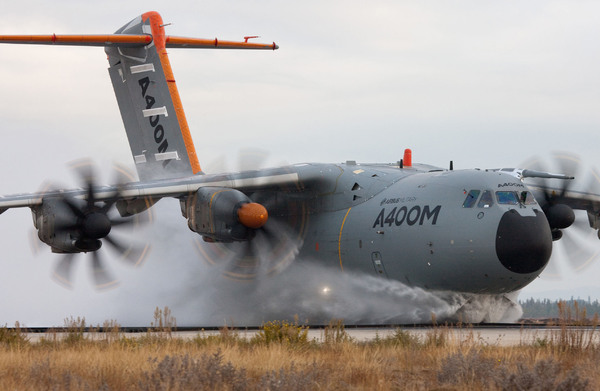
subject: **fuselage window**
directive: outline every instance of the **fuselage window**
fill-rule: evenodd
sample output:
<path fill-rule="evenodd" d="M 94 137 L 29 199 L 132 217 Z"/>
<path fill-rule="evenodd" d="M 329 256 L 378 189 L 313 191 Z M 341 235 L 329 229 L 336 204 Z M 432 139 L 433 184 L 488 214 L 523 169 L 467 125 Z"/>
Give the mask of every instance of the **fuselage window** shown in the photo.
<path fill-rule="evenodd" d="M 510 191 L 497 191 L 496 193 L 497 203 L 502 204 L 517 205 L 519 202 L 516 192 Z"/>
<path fill-rule="evenodd" d="M 477 206 L 480 208 L 488 208 L 492 206 L 493 204 L 493 195 L 491 191 L 487 190 L 485 190 L 482 195 Z"/>
<path fill-rule="evenodd" d="M 478 198 L 481 191 L 479 190 L 470 190 L 464 202 L 463 203 L 463 208 L 472 208 L 475 204 Z"/>

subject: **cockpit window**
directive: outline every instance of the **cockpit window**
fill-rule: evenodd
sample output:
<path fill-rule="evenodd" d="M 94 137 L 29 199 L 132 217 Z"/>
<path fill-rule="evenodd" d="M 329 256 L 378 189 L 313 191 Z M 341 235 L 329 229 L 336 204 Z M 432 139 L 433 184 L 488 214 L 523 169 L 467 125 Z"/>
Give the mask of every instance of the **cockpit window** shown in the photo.
<path fill-rule="evenodd" d="M 481 191 L 479 190 L 470 190 L 464 202 L 463 203 L 463 208 L 472 208 L 475 204 L 478 198 Z"/>
<path fill-rule="evenodd" d="M 536 204 L 537 202 L 534 197 L 532 193 L 528 191 L 522 191 L 520 194 L 520 201 L 525 205 L 529 205 Z"/>
<path fill-rule="evenodd" d="M 491 191 L 487 190 L 485 190 L 482 195 L 477 206 L 480 208 L 488 208 L 492 206 L 493 204 L 493 195 Z"/>
<path fill-rule="evenodd" d="M 496 193 L 497 203 L 502 204 L 517 205 L 519 202 L 516 192 L 510 191 L 497 191 Z"/>

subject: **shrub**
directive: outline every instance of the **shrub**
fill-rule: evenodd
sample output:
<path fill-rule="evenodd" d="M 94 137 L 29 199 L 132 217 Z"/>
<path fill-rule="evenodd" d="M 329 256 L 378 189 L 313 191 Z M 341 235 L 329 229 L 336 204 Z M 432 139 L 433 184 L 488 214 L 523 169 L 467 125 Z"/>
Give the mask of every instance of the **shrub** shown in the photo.
<path fill-rule="evenodd" d="M 154 313 L 154 320 L 148 330 L 149 335 L 153 333 L 157 336 L 161 336 L 172 337 L 172 332 L 176 330 L 176 318 L 172 316 L 171 311 L 166 305 L 163 310 L 156 306 Z"/>
<path fill-rule="evenodd" d="M 62 342 L 68 345 L 73 346 L 78 345 L 85 341 L 86 322 L 84 316 L 83 318 L 79 317 L 75 318 L 71 316 L 70 318 L 64 318 L 64 327 L 67 333 Z"/>
<path fill-rule="evenodd" d="M 239 333 L 234 329 L 226 325 L 218 329 L 220 330 L 218 335 L 205 335 L 204 330 L 200 333 L 195 336 L 192 340 L 196 345 L 201 346 L 217 345 L 222 344 L 228 346 L 243 345 L 247 344 L 247 340 L 239 335 Z"/>
<path fill-rule="evenodd" d="M 262 324 L 258 333 L 252 338 L 252 342 L 257 343 L 271 344 L 272 343 L 282 343 L 290 345 L 303 345 L 308 343 L 308 326 L 299 326 L 297 316 L 293 324 L 286 321 L 271 321 Z"/>
<path fill-rule="evenodd" d="M 249 379 L 244 368 L 236 369 L 230 362 L 224 363 L 222 353 L 220 349 L 212 355 L 204 354 L 198 359 L 191 358 L 188 354 L 184 355 L 166 356 L 160 361 L 156 358 L 149 360 L 154 367 L 151 371 L 145 372 L 138 384 L 140 389 L 149 391 L 156 390 L 228 390 L 241 391 L 249 389 Z"/>
<path fill-rule="evenodd" d="M 494 374 L 497 366 L 493 359 L 484 357 L 479 351 L 472 350 L 466 355 L 460 352 L 450 355 L 443 360 L 442 364 L 437 376 L 439 383 L 446 383 L 468 385 L 474 385 L 478 384 L 487 388 L 486 381 L 494 379 Z"/>
<path fill-rule="evenodd" d="M 6 346 L 14 348 L 18 348 L 29 345 L 29 340 L 24 332 L 21 330 L 19 322 L 16 322 L 14 328 L 10 329 L 5 326 L 0 328 L 0 344 Z"/>
<path fill-rule="evenodd" d="M 121 337 L 120 331 L 121 327 L 119 323 L 115 320 L 108 320 L 103 323 L 102 329 L 101 328 L 104 341 L 108 344 L 119 341 Z"/>
<path fill-rule="evenodd" d="M 416 348 L 421 346 L 419 337 L 412 334 L 408 331 L 397 327 L 392 335 L 381 338 L 377 335 L 375 341 L 374 339 L 374 344 L 383 345 L 390 345 L 395 347 L 410 348 Z"/>
<path fill-rule="evenodd" d="M 424 345 L 430 347 L 434 347 L 439 348 L 444 347 L 448 345 L 448 327 L 443 327 L 435 326 L 425 335 Z"/>
<path fill-rule="evenodd" d="M 504 391 L 518 391 L 522 390 L 539 391 L 561 390 L 562 391 L 581 391 L 588 390 L 589 381 L 580 377 L 576 370 L 569 371 L 563 379 L 560 378 L 561 373 L 559 365 L 551 359 L 547 359 L 538 361 L 531 367 L 519 362 L 515 372 L 500 371 L 496 376 L 496 383 L 499 388 Z"/>
<path fill-rule="evenodd" d="M 345 329 L 344 325 L 343 320 L 339 319 L 332 319 L 323 331 L 324 335 L 324 343 L 328 345 L 344 343 L 353 341 L 352 339 L 348 334 Z"/>
<path fill-rule="evenodd" d="M 320 384 L 326 381 L 329 373 L 314 362 L 312 366 L 304 370 L 297 370 L 293 362 L 288 370 L 282 368 L 278 371 L 271 371 L 264 374 L 261 379 L 258 390 L 280 391 L 297 391 L 319 389 Z"/>

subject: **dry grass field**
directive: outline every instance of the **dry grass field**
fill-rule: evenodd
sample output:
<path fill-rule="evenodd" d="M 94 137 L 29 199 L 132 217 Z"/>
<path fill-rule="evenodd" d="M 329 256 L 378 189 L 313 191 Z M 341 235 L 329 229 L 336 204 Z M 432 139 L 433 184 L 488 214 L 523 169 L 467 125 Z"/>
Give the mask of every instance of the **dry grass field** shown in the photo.
<path fill-rule="evenodd" d="M 582 313 L 573 318 L 564 311 L 558 328 L 548 337 L 510 347 L 487 344 L 478 339 L 474 330 L 467 339 L 455 340 L 451 329 L 439 325 L 420 338 L 400 328 L 392 336 L 361 342 L 351 340 L 341 322 L 332 322 L 324 332 L 323 342 L 309 341 L 306 327 L 293 323 L 275 321 L 265 324 L 257 335 L 250 339 L 242 338 L 234 331 L 224 327 L 217 336 L 200 333 L 194 338 L 185 340 L 176 338 L 172 334 L 174 321 L 167 310 L 157 310 L 151 330 L 138 337 L 131 338 L 121 333 L 116 322 L 106 322 L 102 332 L 84 333 L 85 320 L 72 318 L 65 321 L 66 332 L 49 332 L 38 342 L 30 342 L 18 328 L 0 328 L 0 390 L 356 390 L 600 390 L 600 347 L 595 330 L 571 329 L 566 324 L 584 323 Z"/>

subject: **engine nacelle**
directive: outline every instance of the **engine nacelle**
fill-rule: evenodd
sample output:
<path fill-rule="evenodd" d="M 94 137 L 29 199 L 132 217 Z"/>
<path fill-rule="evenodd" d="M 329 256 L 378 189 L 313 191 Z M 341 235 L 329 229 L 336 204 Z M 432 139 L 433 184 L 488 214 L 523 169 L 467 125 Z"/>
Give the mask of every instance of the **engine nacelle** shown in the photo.
<path fill-rule="evenodd" d="M 101 244 L 99 240 L 80 239 L 77 230 L 69 230 L 67 229 L 57 230 L 56 226 L 65 227 L 74 226 L 77 222 L 77 218 L 69 208 L 59 199 L 49 198 L 43 200 L 43 204 L 31 208 L 33 218 L 34 226 L 38 232 L 38 238 L 50 247 L 53 253 L 75 253 L 91 251 L 95 251 L 100 248 Z"/>
<path fill-rule="evenodd" d="M 253 231 L 242 224 L 238 217 L 238 211 L 242 205 L 252 202 L 246 195 L 237 190 L 228 188 L 208 187 L 204 187 L 199 189 L 196 193 L 186 198 L 182 203 L 183 214 L 188 220 L 188 225 L 191 230 L 198 233 L 203 236 L 205 240 L 222 242 L 245 241 L 250 239 L 253 235 Z"/>
<path fill-rule="evenodd" d="M 567 228 L 572 225 L 575 219 L 575 215 L 573 209 L 569 206 L 565 204 L 555 204 L 544 209 L 546 216 L 549 224 L 552 229 L 563 229 Z"/>

